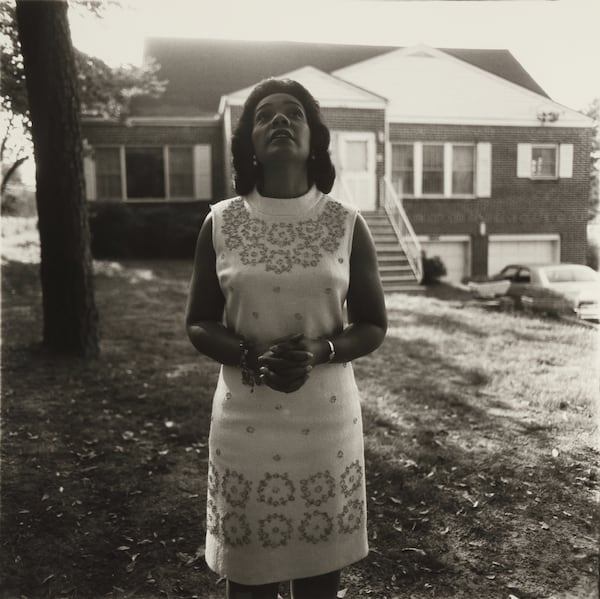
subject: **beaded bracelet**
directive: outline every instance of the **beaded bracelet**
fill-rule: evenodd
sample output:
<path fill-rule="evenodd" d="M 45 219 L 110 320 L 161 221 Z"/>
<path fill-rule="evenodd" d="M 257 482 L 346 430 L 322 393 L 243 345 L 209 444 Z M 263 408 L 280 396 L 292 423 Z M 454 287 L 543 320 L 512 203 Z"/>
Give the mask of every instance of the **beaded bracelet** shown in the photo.
<path fill-rule="evenodd" d="M 240 340 L 240 347 L 241 352 L 240 357 L 240 367 L 242 374 L 242 384 L 251 387 L 251 394 L 254 390 L 254 385 L 260 385 L 260 380 L 252 369 L 248 365 L 248 355 L 250 347 L 244 340 Z"/>

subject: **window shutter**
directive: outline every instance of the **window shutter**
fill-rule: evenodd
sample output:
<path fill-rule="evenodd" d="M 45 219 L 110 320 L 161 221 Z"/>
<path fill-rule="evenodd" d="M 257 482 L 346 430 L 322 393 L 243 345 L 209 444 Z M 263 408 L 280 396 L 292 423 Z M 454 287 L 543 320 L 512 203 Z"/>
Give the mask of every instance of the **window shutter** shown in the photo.
<path fill-rule="evenodd" d="M 488 142 L 479 142 L 476 147 L 476 197 L 491 197 L 492 158 L 492 145 Z"/>
<path fill-rule="evenodd" d="M 573 154 L 574 148 L 573 144 L 560 144 L 559 161 L 559 178 L 572 178 L 573 174 Z"/>
<path fill-rule="evenodd" d="M 531 178 L 531 167 L 532 151 L 531 144 L 518 144 L 517 151 L 517 177 L 522 178 Z"/>
<path fill-rule="evenodd" d="M 194 195 L 196 199 L 212 199 L 212 179 L 211 156 L 211 146 L 208 144 L 194 145 Z"/>
<path fill-rule="evenodd" d="M 87 200 L 97 200 L 96 175 L 95 162 L 92 156 L 84 156 L 83 162 L 84 170 L 84 175 L 86 191 L 86 196 Z"/>

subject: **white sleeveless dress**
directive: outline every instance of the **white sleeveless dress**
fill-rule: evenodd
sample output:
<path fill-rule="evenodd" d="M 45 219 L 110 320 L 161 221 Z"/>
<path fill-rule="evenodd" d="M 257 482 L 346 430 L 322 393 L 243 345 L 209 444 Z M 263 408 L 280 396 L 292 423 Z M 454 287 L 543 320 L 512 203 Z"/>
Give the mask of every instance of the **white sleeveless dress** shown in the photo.
<path fill-rule="evenodd" d="M 291 394 L 279 393 L 265 386 L 251 387 L 242 385 L 240 368 L 222 366 L 213 402 L 209 448 L 206 553 L 207 564 L 215 572 L 241 584 L 254 585 L 319 575 L 348 565 L 367 556 L 366 511 L 363 438 L 360 402 L 351 363 L 317 365 L 301 389 Z M 288 200 L 260 196 L 256 190 L 247 196 L 221 201 L 212 207 L 214 244 L 218 277 L 225 299 L 225 325 L 249 341 L 263 342 L 300 332 L 311 338 L 336 336 L 344 327 L 344 306 L 349 280 L 349 265 L 356 210 L 312 188 L 306 195 Z"/>

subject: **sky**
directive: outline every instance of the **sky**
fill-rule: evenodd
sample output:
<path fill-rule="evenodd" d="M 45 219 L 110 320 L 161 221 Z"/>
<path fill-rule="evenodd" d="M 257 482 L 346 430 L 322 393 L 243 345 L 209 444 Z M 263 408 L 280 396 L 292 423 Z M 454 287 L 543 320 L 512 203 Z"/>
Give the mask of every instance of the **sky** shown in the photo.
<path fill-rule="evenodd" d="M 528 72 L 555 101 L 578 111 L 587 107 L 595 97 L 600 97 L 600 0 L 518 0 L 472 1 L 278 0 L 121 0 L 122 7 L 109 10 L 103 19 L 71 13 L 70 18 L 73 42 L 81 50 L 99 57 L 114 66 L 120 63 L 142 63 L 143 41 L 147 36 L 298 41 L 405 46 L 421 43 L 438 48 L 504 48 L 510 50 Z"/>

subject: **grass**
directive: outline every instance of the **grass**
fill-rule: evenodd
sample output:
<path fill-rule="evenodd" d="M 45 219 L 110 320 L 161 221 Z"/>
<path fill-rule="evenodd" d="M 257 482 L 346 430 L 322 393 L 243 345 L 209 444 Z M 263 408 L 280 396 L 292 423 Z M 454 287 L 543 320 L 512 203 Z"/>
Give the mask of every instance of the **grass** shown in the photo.
<path fill-rule="evenodd" d="M 596 329 L 575 324 L 482 310 L 444 290 L 440 297 L 388 296 L 390 330 L 379 351 L 354 363 L 362 394 L 367 462 L 370 556 L 342 573 L 347 598 L 453 598 L 586 599 L 597 596 L 598 546 L 598 441 Z M 202 555 L 208 429 L 217 365 L 196 354 L 185 337 L 182 318 L 191 266 L 189 262 L 97 263 L 96 288 L 101 320 L 102 356 L 90 363 L 48 356 L 40 347 L 41 315 L 37 264 L 22 262 L 5 237 L 2 298 L 2 481 L 1 598 L 66 597 L 222 598 L 224 585 L 205 566 Z"/>

